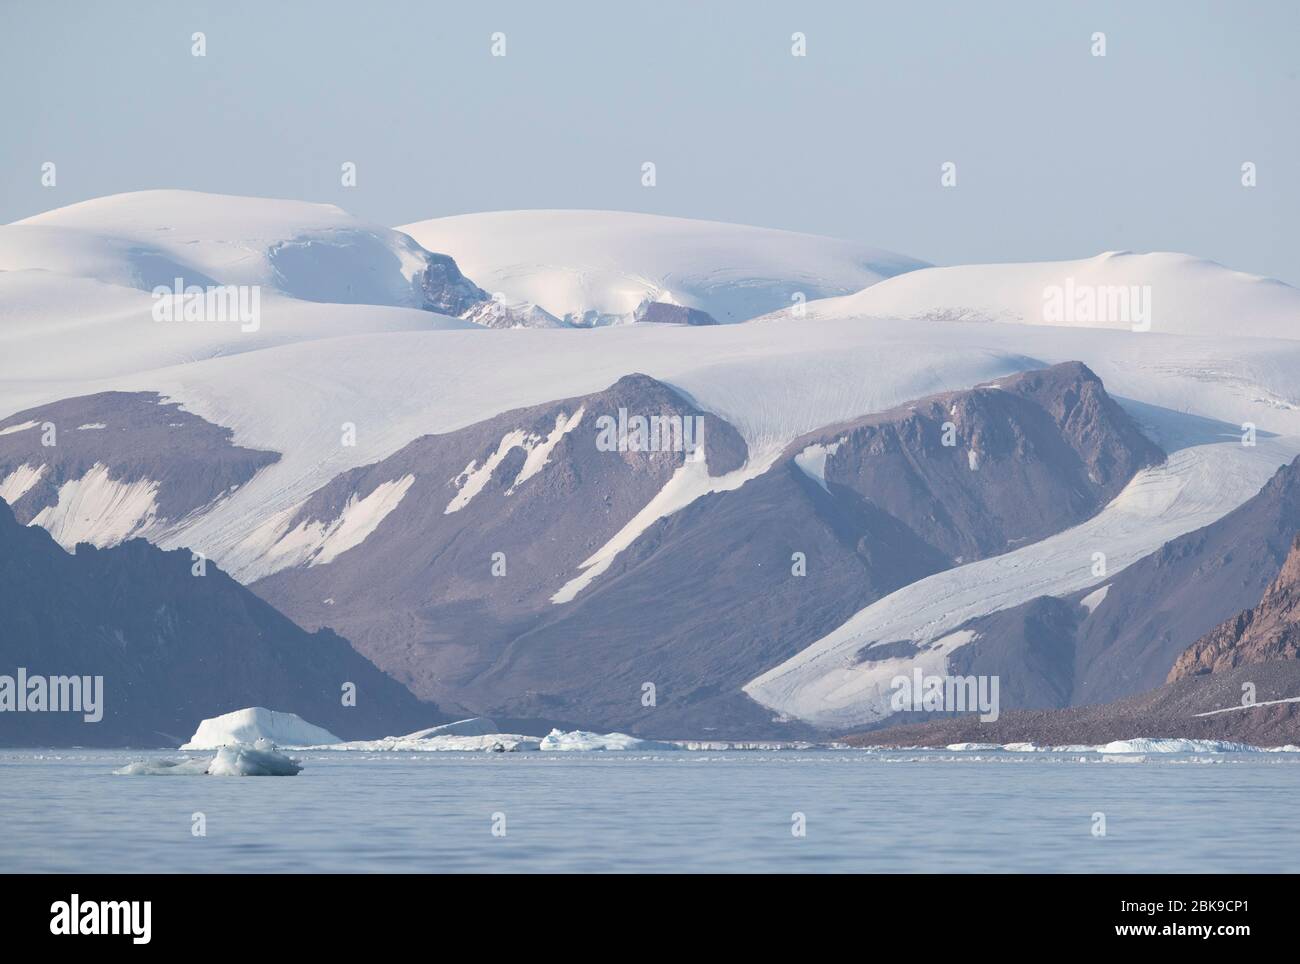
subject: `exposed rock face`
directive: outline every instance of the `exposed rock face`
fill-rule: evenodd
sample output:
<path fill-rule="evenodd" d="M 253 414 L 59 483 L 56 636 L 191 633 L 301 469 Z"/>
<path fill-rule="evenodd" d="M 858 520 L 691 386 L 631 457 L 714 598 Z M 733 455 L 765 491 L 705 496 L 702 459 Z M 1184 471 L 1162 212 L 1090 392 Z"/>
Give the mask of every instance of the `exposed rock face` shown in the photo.
<path fill-rule="evenodd" d="M 427 265 L 413 281 L 424 300 L 422 308 L 453 316 L 459 316 L 481 303 L 491 301 L 490 295 L 463 275 L 452 257 L 443 254 L 429 253 L 427 257 Z"/>
<path fill-rule="evenodd" d="M 493 298 L 475 304 L 460 314 L 462 318 L 488 328 L 505 329 L 522 327 L 527 328 L 564 328 L 571 327 L 536 305 L 527 303 L 511 304 Z"/>
<path fill-rule="evenodd" d="M 14 678 L 21 666 L 30 676 L 103 676 L 102 720 L 91 723 L 75 712 L 0 712 L 0 745 L 175 746 L 184 741 L 201 720 L 239 707 L 270 704 L 314 721 L 345 738 L 377 737 L 446 719 L 434 705 L 422 703 L 354 651 L 347 641 L 327 630 L 309 634 L 208 562 L 204 575 L 195 575 L 190 552 L 183 550 L 165 552 L 139 539 L 102 550 L 82 543 L 73 555 L 60 548 L 43 529 L 19 525 L 8 505 L 0 501 L 0 674 Z M 343 684 L 356 684 L 356 706 L 344 706 Z"/>
<path fill-rule="evenodd" d="M 847 487 L 906 522 L 917 535 L 958 563 L 993 555 L 1061 530 L 1086 519 L 1117 495 L 1138 469 L 1162 461 L 1163 454 L 1106 393 L 1099 378 L 1077 361 L 1007 378 L 994 385 L 933 396 L 836 430 L 825 430 L 799 444 L 825 448 L 823 475 L 828 487 Z"/>
<path fill-rule="evenodd" d="M 501 718 L 543 718 L 667 737 L 699 732 L 753 736 L 775 728 L 769 714 L 740 692 L 747 681 L 813 642 L 873 601 L 925 575 L 1071 526 L 1104 506 L 1138 468 L 1161 457 L 1083 365 L 1073 364 L 1003 380 L 1000 386 L 949 393 L 799 439 L 768 470 L 741 485 L 704 495 L 656 522 L 649 508 L 687 463 L 683 452 L 601 451 L 597 419 L 620 411 L 703 418 L 707 477 L 716 478 L 743 466 L 749 454 L 735 429 L 649 377 L 629 376 L 602 393 L 509 413 L 453 433 L 416 440 L 387 460 L 343 474 L 253 540 L 282 568 L 256 583 L 254 589 L 308 626 L 335 625 L 375 661 L 428 699 Z M 561 601 L 555 599 L 591 558 L 643 512 L 649 512 L 603 572 Z M 319 534 L 363 531 L 350 545 Z M 642 704 L 645 683 L 655 684 L 655 706 Z M 505 568 L 494 576 L 495 553 L 501 553 Z"/>
<path fill-rule="evenodd" d="M 414 276 L 413 282 L 423 309 L 461 318 L 489 328 L 561 328 L 569 326 L 536 305 L 527 303 L 512 304 L 488 293 L 464 275 L 452 257 L 442 254 L 422 252 L 426 266 Z"/>
<path fill-rule="evenodd" d="M 634 316 L 636 321 L 644 323 L 673 324 L 696 326 L 719 324 L 716 320 L 706 312 L 685 306 L 660 302 L 650 302 L 639 307 Z"/>
<path fill-rule="evenodd" d="M 252 478 L 258 470 L 278 460 L 279 454 L 234 446 L 231 430 L 211 423 L 152 393 L 107 392 L 66 399 L 20 412 L 0 422 L 0 497 L 10 503 L 19 522 L 43 525 L 68 549 L 80 541 L 109 546 L 136 535 L 158 538 L 173 524 L 206 508 Z"/>
<path fill-rule="evenodd" d="M 1265 592 L 1259 604 L 1226 621 L 1186 650 L 1175 663 L 1169 674 L 1169 683 L 1187 677 L 1223 672 L 1238 666 L 1300 657 L 1300 535 L 1298 535 L 1280 572 Z"/>

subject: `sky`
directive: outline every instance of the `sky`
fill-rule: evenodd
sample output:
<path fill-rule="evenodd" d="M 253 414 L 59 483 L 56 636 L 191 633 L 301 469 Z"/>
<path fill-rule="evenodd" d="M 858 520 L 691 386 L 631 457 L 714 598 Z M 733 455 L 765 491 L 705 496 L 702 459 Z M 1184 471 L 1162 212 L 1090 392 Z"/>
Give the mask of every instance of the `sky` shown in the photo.
<path fill-rule="evenodd" d="M 1295 0 L 1092 2 L 702 2 L 506 2 L 124 2 L 0 0 L 0 224 L 87 198 L 154 187 L 330 202 L 377 223 L 396 225 L 441 215 L 521 208 L 610 208 L 751 224 L 850 238 L 940 264 L 1079 258 L 1110 250 L 1179 250 L 1300 285 L 1300 3 Z M 940 186 L 943 163 L 956 164 L 956 186 Z M 341 185 L 342 163 L 356 164 L 356 185 Z M 806 57 L 791 56 L 793 33 L 806 36 Z M 205 34 L 206 56 L 192 56 L 192 34 Z M 1255 164 L 1257 186 L 1241 185 L 1245 162 Z M 655 163 L 656 185 L 642 186 L 643 163 Z M 46 161 L 56 163 L 55 186 L 40 183 Z M 492 56 L 493 33 L 505 34 L 505 56 Z M 1106 56 L 1092 55 L 1096 32 L 1105 33 Z"/>

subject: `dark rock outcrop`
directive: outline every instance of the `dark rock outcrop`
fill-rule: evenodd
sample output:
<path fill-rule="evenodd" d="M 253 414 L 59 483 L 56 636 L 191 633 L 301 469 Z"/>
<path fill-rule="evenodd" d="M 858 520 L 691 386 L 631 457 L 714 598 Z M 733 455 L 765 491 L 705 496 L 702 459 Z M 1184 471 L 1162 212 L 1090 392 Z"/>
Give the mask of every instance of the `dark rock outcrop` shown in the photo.
<path fill-rule="evenodd" d="M 634 316 L 636 321 L 643 323 L 672 324 L 695 326 L 705 326 L 719 324 L 716 320 L 706 312 L 685 306 L 658 302 L 651 302 L 639 307 Z"/>
<path fill-rule="evenodd" d="M 1244 611 L 1226 621 L 1190 647 L 1178 658 L 1169 674 L 1169 682 L 1192 676 L 1220 673 L 1242 665 L 1300 658 L 1300 535 L 1298 535 L 1277 577 L 1268 587 L 1258 605 Z"/>
<path fill-rule="evenodd" d="M 194 575 L 192 555 L 183 549 L 165 552 L 139 539 L 101 550 L 82 543 L 73 555 L 60 548 L 42 528 L 19 524 L 7 504 L 0 500 L 0 674 L 15 678 L 20 666 L 30 676 L 103 676 L 103 714 L 100 722 L 85 722 L 81 712 L 0 712 L 0 746 L 175 746 L 189 738 L 201 720 L 255 704 L 292 712 L 345 738 L 366 738 L 411 731 L 446 719 L 433 704 L 422 703 L 354 651 L 347 641 L 329 631 L 307 633 L 209 562 L 203 575 Z M 343 706 L 343 684 L 356 684 L 356 706 Z"/>

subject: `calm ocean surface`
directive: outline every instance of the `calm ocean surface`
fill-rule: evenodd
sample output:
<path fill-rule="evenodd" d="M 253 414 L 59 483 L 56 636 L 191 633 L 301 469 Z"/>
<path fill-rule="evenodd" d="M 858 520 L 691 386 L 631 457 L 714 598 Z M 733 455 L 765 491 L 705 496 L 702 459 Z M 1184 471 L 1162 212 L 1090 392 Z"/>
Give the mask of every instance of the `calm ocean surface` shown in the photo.
<path fill-rule="evenodd" d="M 134 872 L 745 871 L 793 872 L 1040 871 L 1098 872 L 1293 871 L 1300 869 L 1300 836 L 1293 821 L 1300 788 L 1300 754 L 1148 755 L 1138 761 L 1079 754 L 810 752 L 542 753 L 498 754 L 291 752 L 307 766 L 297 777 L 115 776 L 111 770 L 135 759 L 179 757 L 167 752 L 0 750 L 0 871 Z M 205 814 L 207 836 L 192 836 L 192 814 Z M 792 814 L 806 815 L 806 837 L 792 836 Z M 1106 837 L 1092 835 L 1094 812 L 1105 813 Z M 492 835 L 493 814 L 505 814 L 505 837 Z"/>

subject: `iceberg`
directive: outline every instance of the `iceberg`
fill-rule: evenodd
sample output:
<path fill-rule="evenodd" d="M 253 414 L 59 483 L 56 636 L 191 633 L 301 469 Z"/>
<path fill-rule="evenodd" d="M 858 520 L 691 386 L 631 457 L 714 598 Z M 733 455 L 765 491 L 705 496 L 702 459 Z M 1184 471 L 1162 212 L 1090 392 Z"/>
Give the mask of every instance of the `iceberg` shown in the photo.
<path fill-rule="evenodd" d="M 1116 741 L 1094 748 L 1096 752 L 1107 754 L 1142 753 L 1211 753 L 1260 752 L 1260 748 L 1249 744 L 1217 740 L 1162 738 L 1136 738 L 1132 739 Z"/>
<path fill-rule="evenodd" d="M 541 740 L 540 747 L 541 751 L 603 751 L 652 750 L 678 750 L 682 748 L 679 744 L 647 740 L 620 733 L 598 734 L 581 730 L 566 732 L 553 728 L 550 733 Z"/>
<path fill-rule="evenodd" d="M 134 761 L 113 771 L 114 775 L 137 776 L 165 776 L 202 775 L 206 774 L 209 760 L 201 758 L 185 758 L 180 760 L 164 759 Z"/>
<path fill-rule="evenodd" d="M 207 774 L 217 776 L 296 776 L 303 768 L 299 762 L 278 752 L 269 740 L 261 739 L 252 746 L 241 744 L 222 747 L 208 765 Z"/>
<path fill-rule="evenodd" d="M 303 768 L 299 762 L 279 752 L 270 740 L 260 739 L 253 744 L 236 743 L 219 748 L 216 756 L 207 759 L 203 758 L 164 759 L 135 761 L 113 771 L 115 775 L 135 776 L 192 775 L 236 776 L 296 776 Z"/>
<path fill-rule="evenodd" d="M 327 746 L 313 747 L 320 750 L 383 752 L 477 752 L 490 751 L 501 752 L 534 751 L 539 749 L 541 740 L 537 737 L 516 734 L 488 733 L 477 735 L 470 734 L 438 733 L 431 734 L 427 729 L 404 736 L 391 736 L 373 740 L 353 741 Z"/>
<path fill-rule="evenodd" d="M 1171 753 L 1246 753 L 1269 752 L 1298 752 L 1300 748 L 1290 744 L 1272 748 L 1266 748 L 1239 742 L 1203 739 L 1163 738 L 1143 738 L 1139 737 L 1102 744 L 1080 744 L 1041 746 L 1031 742 L 1017 742 L 1004 744 L 984 743 L 953 743 L 944 748 L 950 751 L 998 751 L 1028 753 L 1095 753 L 1109 755 L 1124 754 Z"/>
<path fill-rule="evenodd" d="M 182 746 L 181 750 L 211 750 L 234 744 L 255 744 L 260 740 L 283 746 L 314 746 L 342 743 L 341 739 L 323 728 L 310 723 L 293 713 L 270 710 L 262 707 L 252 707 L 234 711 L 214 718 L 203 720 L 190 740 Z"/>

